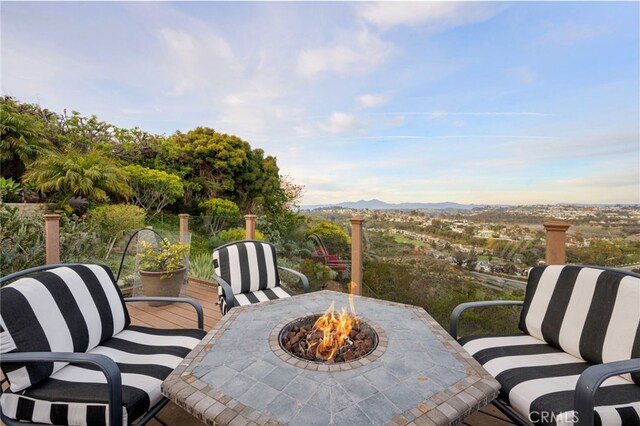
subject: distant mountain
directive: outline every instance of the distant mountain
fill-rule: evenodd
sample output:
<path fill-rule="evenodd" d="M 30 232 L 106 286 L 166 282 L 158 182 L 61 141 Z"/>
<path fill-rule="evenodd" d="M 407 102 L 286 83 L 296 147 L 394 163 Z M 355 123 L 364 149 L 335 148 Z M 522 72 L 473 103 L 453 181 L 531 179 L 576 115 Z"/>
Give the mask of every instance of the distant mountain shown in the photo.
<path fill-rule="evenodd" d="M 441 210 L 445 210 L 449 209 L 456 210 L 470 210 L 479 207 L 484 207 L 487 205 L 473 204 L 461 204 L 453 202 L 431 203 L 399 203 L 395 204 L 382 201 L 375 199 L 370 200 L 361 200 L 354 202 L 345 202 L 333 204 L 321 205 L 310 205 L 300 206 L 304 210 L 311 210 L 319 208 L 335 207 L 339 207 L 355 209 L 386 210 L 416 210 L 420 209 Z"/>

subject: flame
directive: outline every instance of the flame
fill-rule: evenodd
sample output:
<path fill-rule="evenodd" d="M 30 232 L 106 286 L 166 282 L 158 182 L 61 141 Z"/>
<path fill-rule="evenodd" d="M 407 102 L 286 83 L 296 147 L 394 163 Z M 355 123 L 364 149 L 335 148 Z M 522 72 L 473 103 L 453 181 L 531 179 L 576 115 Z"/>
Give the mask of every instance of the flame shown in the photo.
<path fill-rule="evenodd" d="M 339 350 L 346 342 L 353 327 L 357 322 L 353 300 L 349 300 L 352 314 L 347 313 L 346 309 L 342 308 L 340 313 L 336 314 L 335 309 L 335 302 L 332 302 L 330 306 L 323 315 L 318 318 L 312 328 L 312 331 L 318 331 L 322 332 L 322 339 L 317 345 L 315 356 L 319 359 L 330 361 L 333 360 Z M 312 343 L 307 350 L 308 354 L 315 345 Z"/>

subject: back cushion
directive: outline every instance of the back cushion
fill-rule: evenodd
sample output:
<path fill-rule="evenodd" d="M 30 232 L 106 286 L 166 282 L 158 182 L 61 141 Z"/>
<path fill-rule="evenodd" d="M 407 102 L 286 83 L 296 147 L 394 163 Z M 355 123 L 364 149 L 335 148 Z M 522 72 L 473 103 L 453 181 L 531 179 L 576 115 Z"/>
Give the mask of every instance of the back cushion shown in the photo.
<path fill-rule="evenodd" d="M 640 278 L 632 274 L 618 271 L 576 266 L 548 266 L 533 268 L 529 276 L 524 304 L 519 325 L 521 330 L 554 346 L 591 363 L 601 363 L 640 357 Z M 640 384 L 640 375 L 634 373 L 633 380 Z"/>
<path fill-rule="evenodd" d="M 276 253 L 273 245 L 255 241 L 245 241 L 236 243 L 217 249 L 213 253 L 213 260 L 216 274 L 225 280 L 232 288 L 234 294 L 246 293 L 275 287 L 279 285 L 279 279 L 276 260 Z"/>
<path fill-rule="evenodd" d="M 130 320 L 121 294 L 109 268 L 97 265 L 75 265 L 55 269 L 18 280 L 0 289 L 0 353 L 17 352 L 86 352 L 128 327 Z M 48 363 L 3 364 L 2 368 L 14 392 L 24 389 L 48 377 L 67 364 L 62 362 Z"/>

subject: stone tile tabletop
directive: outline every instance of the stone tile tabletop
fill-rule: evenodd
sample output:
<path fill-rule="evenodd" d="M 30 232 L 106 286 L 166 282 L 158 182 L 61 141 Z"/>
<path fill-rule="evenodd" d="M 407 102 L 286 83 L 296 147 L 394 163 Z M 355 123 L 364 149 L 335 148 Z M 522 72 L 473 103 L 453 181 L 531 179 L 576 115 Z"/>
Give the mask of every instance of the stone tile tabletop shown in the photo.
<path fill-rule="evenodd" d="M 377 330 L 379 341 L 377 348 L 366 357 L 347 363 L 330 365 L 306 362 L 288 355 L 278 344 L 278 334 L 287 323 L 301 317 L 323 313 L 333 301 L 338 311 L 341 307 L 349 308 L 349 295 L 330 291 L 322 291 L 269 302 L 231 309 L 162 384 L 163 393 L 174 402 L 205 423 L 211 425 L 271 425 L 280 424 L 303 425 L 427 425 L 456 424 L 498 396 L 499 384 L 438 325 L 423 308 L 353 295 L 358 318 Z"/>

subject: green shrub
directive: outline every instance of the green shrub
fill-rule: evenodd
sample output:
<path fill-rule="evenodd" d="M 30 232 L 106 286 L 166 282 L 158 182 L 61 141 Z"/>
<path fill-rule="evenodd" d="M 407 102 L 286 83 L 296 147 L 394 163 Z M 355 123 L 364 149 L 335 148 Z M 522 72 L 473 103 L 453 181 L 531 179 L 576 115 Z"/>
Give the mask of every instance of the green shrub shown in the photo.
<path fill-rule="evenodd" d="M 45 264 L 44 221 L 42 216 L 34 214 L 21 215 L 17 208 L 12 208 L 0 203 L 0 274 L 5 275 L 35 266 Z"/>
<path fill-rule="evenodd" d="M 306 276 L 309 280 L 311 291 L 318 291 L 324 289 L 327 281 L 336 280 L 338 274 L 325 265 L 317 262 L 311 259 L 302 259 L 297 265 L 292 267 L 292 268 L 297 270 Z M 292 287 L 292 283 L 288 283 L 288 287 Z M 284 278 L 285 274 L 281 274 L 281 278 Z"/>
<path fill-rule="evenodd" d="M 339 227 L 339 226 L 327 221 L 323 221 L 318 224 L 309 228 L 305 232 L 305 238 L 311 238 L 313 234 L 318 237 L 324 244 L 329 253 L 338 256 L 344 255 L 348 252 L 350 241 L 348 236 L 343 229 Z"/>
<path fill-rule="evenodd" d="M 16 202 L 20 201 L 20 194 L 21 188 L 19 184 L 10 178 L 6 179 L 0 176 L 0 202 Z"/>
<path fill-rule="evenodd" d="M 44 220 L 41 214 L 21 214 L 17 208 L 12 208 L 0 203 L 0 274 L 3 275 L 41 265 L 45 263 Z M 60 222 L 60 257 L 62 263 L 93 263 L 99 258 L 102 248 L 98 238 L 91 225 L 76 216 L 62 215 Z"/>
<path fill-rule="evenodd" d="M 102 256 L 104 250 L 104 246 L 101 242 L 98 234 L 96 233 L 95 228 L 92 224 L 74 215 L 62 215 L 60 222 L 60 255 L 62 263 L 104 263 Z"/>
<path fill-rule="evenodd" d="M 211 238 L 207 244 L 210 249 L 214 249 L 219 246 L 230 242 L 242 240 L 246 240 L 246 233 L 245 229 L 241 228 L 233 228 L 218 232 L 216 236 Z M 261 241 L 266 241 L 265 237 L 260 231 L 256 230 L 256 235 L 255 239 Z"/>
<path fill-rule="evenodd" d="M 145 211 L 140 207 L 128 204 L 116 204 L 97 207 L 89 211 L 89 222 L 95 229 L 100 239 L 105 246 L 105 252 L 109 253 L 118 238 L 135 230 L 144 227 L 145 217 Z"/>
<path fill-rule="evenodd" d="M 214 272 L 214 268 L 212 260 L 212 255 L 209 253 L 202 253 L 190 256 L 189 263 L 189 275 L 199 278 L 203 279 L 210 280 Z"/>

